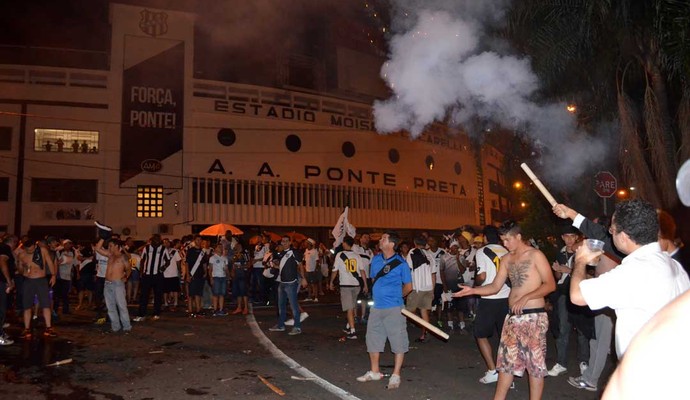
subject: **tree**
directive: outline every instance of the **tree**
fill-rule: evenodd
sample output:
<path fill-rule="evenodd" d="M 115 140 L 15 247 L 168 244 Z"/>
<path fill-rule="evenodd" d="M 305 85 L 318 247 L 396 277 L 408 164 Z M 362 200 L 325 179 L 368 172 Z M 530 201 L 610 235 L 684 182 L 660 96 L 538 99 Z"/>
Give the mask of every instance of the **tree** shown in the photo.
<path fill-rule="evenodd" d="M 621 144 L 619 152 L 619 160 L 624 180 L 635 186 L 642 197 L 660 207 L 673 210 L 678 203 L 674 182 L 675 172 L 681 161 L 690 157 L 690 85 L 687 79 L 690 63 L 690 2 L 673 0 L 521 0 L 513 4 L 507 35 L 526 53 L 532 57 L 534 67 L 545 82 L 544 96 L 575 99 L 588 107 L 580 107 L 580 122 L 590 125 L 613 116 L 619 120 Z"/>

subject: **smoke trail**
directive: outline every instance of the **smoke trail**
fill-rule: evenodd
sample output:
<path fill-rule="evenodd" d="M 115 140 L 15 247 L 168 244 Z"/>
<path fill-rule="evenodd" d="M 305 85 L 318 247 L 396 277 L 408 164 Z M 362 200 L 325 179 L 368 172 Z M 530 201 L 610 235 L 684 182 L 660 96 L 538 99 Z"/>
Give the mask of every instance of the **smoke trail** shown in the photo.
<path fill-rule="evenodd" d="M 485 31 L 501 23 L 508 5 L 506 0 L 480 1 L 467 0 L 453 1 L 420 1 L 403 0 L 395 2 L 393 27 L 399 32 L 391 38 L 389 59 L 382 68 L 381 74 L 394 93 L 388 100 L 375 102 L 374 109 L 377 131 L 384 133 L 406 130 L 415 138 L 432 122 L 440 121 L 469 128 L 481 120 L 527 134 L 543 154 L 544 178 L 553 184 L 564 187 L 587 168 L 606 157 L 607 147 L 605 141 L 598 141 L 577 130 L 574 116 L 567 112 L 565 104 L 539 104 L 534 101 L 540 87 L 538 78 L 532 69 L 528 58 L 514 55 L 504 43 L 496 41 Z"/>

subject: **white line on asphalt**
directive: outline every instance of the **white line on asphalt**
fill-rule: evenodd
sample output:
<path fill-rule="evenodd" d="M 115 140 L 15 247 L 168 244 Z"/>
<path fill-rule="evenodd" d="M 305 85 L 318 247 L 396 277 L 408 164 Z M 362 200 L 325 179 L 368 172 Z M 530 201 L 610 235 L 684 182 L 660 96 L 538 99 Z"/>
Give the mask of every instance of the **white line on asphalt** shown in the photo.
<path fill-rule="evenodd" d="M 318 376 L 306 368 L 302 366 L 283 352 L 266 336 L 258 325 L 252 313 L 247 315 L 247 321 L 253 334 L 266 349 L 276 358 L 308 380 L 312 381 L 326 390 L 344 400 L 360 400 L 359 398 L 339 387 Z"/>

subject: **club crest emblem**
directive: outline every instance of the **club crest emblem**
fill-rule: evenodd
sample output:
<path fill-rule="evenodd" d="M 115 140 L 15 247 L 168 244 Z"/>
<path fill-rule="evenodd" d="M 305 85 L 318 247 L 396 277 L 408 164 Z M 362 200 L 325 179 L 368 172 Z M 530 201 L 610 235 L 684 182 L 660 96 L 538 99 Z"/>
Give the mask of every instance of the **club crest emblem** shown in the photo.
<path fill-rule="evenodd" d="M 390 267 L 389 265 L 385 265 L 383 269 L 383 272 L 386 274 L 390 272 Z"/>
<path fill-rule="evenodd" d="M 141 11 L 141 19 L 139 23 L 140 29 L 145 33 L 150 36 L 155 37 L 166 34 L 168 30 L 167 19 L 168 15 L 164 12 L 154 12 L 144 9 L 146 10 Z"/>

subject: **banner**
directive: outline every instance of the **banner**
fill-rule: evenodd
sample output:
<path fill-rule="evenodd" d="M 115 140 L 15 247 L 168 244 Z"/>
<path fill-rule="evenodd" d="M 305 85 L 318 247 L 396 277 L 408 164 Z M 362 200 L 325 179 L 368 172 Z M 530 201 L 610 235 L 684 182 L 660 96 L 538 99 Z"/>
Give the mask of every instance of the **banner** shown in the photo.
<path fill-rule="evenodd" d="M 346 234 L 353 238 L 356 236 L 356 228 L 348 222 L 348 217 L 349 207 L 345 207 L 345 211 L 341 214 L 332 231 L 332 235 L 334 236 L 335 240 L 333 247 L 334 248 L 338 247 L 342 243 L 344 238 Z"/>
<path fill-rule="evenodd" d="M 185 43 L 177 40 L 158 39 L 132 36 L 126 36 L 124 50 L 124 67 L 122 85 L 122 117 L 120 159 L 120 186 L 134 187 L 139 184 L 154 185 L 161 185 L 165 187 L 182 187 L 182 157 L 184 114 L 184 83 Z M 144 173 L 144 179 L 132 179 Z"/>

